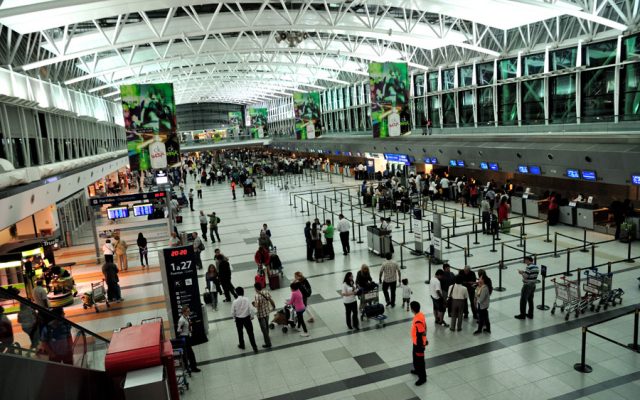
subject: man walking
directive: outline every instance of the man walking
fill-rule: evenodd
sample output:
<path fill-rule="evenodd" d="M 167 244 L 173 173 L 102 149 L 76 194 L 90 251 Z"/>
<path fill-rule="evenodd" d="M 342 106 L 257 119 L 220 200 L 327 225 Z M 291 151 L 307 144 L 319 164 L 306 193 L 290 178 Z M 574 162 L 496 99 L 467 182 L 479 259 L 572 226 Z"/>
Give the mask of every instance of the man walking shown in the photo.
<path fill-rule="evenodd" d="M 518 272 L 522 277 L 523 285 L 521 290 L 520 307 L 520 314 L 515 316 L 516 319 L 520 319 L 522 320 L 526 318 L 532 319 L 534 306 L 533 301 L 539 271 L 539 267 L 533 263 L 533 258 L 527 255 L 524 260 L 526 266 L 524 270 L 518 270 Z M 528 311 L 530 312 L 526 313 L 528 303 Z"/>
<path fill-rule="evenodd" d="M 214 257 L 216 261 L 216 265 L 218 270 L 218 275 L 222 289 L 223 289 L 225 298 L 222 302 L 230 302 L 230 296 L 232 295 L 237 299 L 237 294 L 235 289 L 231 281 L 231 277 L 232 273 L 230 264 L 227 258 L 221 253 L 216 250 L 217 253 Z"/>
<path fill-rule="evenodd" d="M 314 249 L 314 242 L 311 235 L 311 224 L 308 220 L 305 225 L 304 232 L 306 243 L 306 257 L 308 261 L 314 261 L 313 255 Z"/>
<path fill-rule="evenodd" d="M 199 220 L 201 228 L 202 236 L 203 240 L 207 242 L 207 219 L 203 211 L 200 211 Z"/>
<path fill-rule="evenodd" d="M 410 373 L 417 375 L 418 379 L 415 383 L 416 386 L 420 386 L 426 382 L 427 378 L 425 362 L 425 350 L 428 343 L 426 332 L 427 330 L 425 316 L 420 310 L 420 303 L 413 300 L 410 304 L 410 308 L 414 315 L 412 322 L 411 328 L 413 368 Z"/>
<path fill-rule="evenodd" d="M 244 328 L 247 332 L 250 343 L 255 353 L 257 353 L 258 349 L 255 340 L 251 319 L 250 302 L 244 295 L 244 289 L 239 286 L 236 290 L 237 297 L 232 304 L 231 314 L 235 321 L 239 341 L 238 348 L 245 350 L 245 345 L 243 331 Z"/>
<path fill-rule="evenodd" d="M 218 217 L 217 216 L 215 212 L 212 212 L 212 214 L 209 214 L 209 223 L 210 235 L 212 243 L 216 243 L 216 237 L 218 241 L 222 241 L 221 240 L 218 233 L 218 225 L 220 222 L 220 218 Z"/>
<path fill-rule="evenodd" d="M 202 186 L 201 182 L 198 181 L 195 186 L 196 187 L 197 197 L 198 199 L 202 199 L 203 198 L 202 193 Z"/>
<path fill-rule="evenodd" d="M 118 269 L 115 263 L 111 262 L 105 262 L 102 267 L 102 272 L 107 285 L 107 297 L 109 301 L 113 301 L 118 302 L 122 301 L 118 275 Z"/>
<path fill-rule="evenodd" d="M 397 282 L 401 280 L 401 274 L 399 266 L 392 260 L 392 256 L 389 252 L 386 256 L 386 261 L 383 262 L 380 271 L 379 280 L 382 284 L 386 305 L 386 306 L 395 307 L 395 303 Z"/>
<path fill-rule="evenodd" d="M 194 239 L 193 244 L 194 252 L 196 263 L 196 265 L 198 269 L 202 269 L 203 267 L 201 257 L 201 252 L 205 250 L 205 247 L 202 241 L 198 236 L 198 232 L 194 232 L 193 235 Z"/>
<path fill-rule="evenodd" d="M 271 343 L 269 335 L 269 313 L 275 308 L 275 304 L 269 292 L 266 288 L 262 288 L 262 286 L 258 281 L 254 285 L 256 293 L 253 304 L 257 311 L 256 315 L 264 340 L 263 348 L 271 348 Z"/>
<path fill-rule="evenodd" d="M 190 205 L 190 211 L 194 211 L 194 207 L 193 206 L 194 202 L 194 198 L 193 189 L 190 189 L 188 196 L 188 200 Z"/>
<path fill-rule="evenodd" d="M 343 255 L 346 255 L 350 253 L 349 234 L 350 226 L 349 222 L 345 219 L 343 214 L 339 214 L 339 221 L 337 227 L 339 233 L 343 251 Z"/>
<path fill-rule="evenodd" d="M 437 325 L 441 325 L 445 327 L 450 326 L 444 321 L 445 303 L 445 298 L 441 286 L 441 281 L 444 275 L 444 271 L 440 269 L 435 272 L 435 277 L 431 279 L 430 284 L 430 295 L 432 299 L 433 303 L 435 322 Z"/>

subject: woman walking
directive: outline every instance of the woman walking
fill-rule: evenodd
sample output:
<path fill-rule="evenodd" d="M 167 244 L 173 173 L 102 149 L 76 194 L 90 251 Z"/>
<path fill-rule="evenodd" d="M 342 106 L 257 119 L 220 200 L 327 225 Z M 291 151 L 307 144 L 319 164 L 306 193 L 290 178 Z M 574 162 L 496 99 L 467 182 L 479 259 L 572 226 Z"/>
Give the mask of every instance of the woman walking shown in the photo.
<path fill-rule="evenodd" d="M 146 262 L 146 267 L 149 268 L 148 256 L 147 239 L 144 237 L 142 232 L 139 232 L 137 240 L 137 245 L 139 250 L 140 260 L 143 270 L 145 267 L 145 260 Z"/>
<path fill-rule="evenodd" d="M 356 329 L 354 330 L 359 330 L 358 312 L 357 305 L 356 292 L 356 288 L 352 273 L 348 272 L 345 276 L 343 282 L 342 295 L 345 308 L 346 316 L 346 322 L 349 330 Z"/>
<path fill-rule="evenodd" d="M 491 333 L 490 326 L 489 315 L 488 311 L 492 289 L 490 285 L 490 279 L 484 274 L 479 274 L 478 285 L 475 292 L 478 314 L 478 327 L 474 334 L 474 335 L 479 334 L 483 331 L 490 334 Z"/>
<path fill-rule="evenodd" d="M 221 292 L 220 281 L 218 276 L 218 272 L 214 264 L 210 264 L 207 271 L 205 275 L 206 285 L 207 290 L 211 293 L 212 297 L 212 303 L 213 309 L 217 311 L 218 299 L 218 293 Z"/>
<path fill-rule="evenodd" d="M 292 282 L 290 286 L 291 290 L 291 296 L 287 303 L 288 305 L 292 305 L 296 313 L 297 319 L 297 329 L 303 328 L 302 337 L 308 337 L 309 335 L 304 319 L 304 313 L 306 309 L 305 305 L 303 301 L 303 296 L 300 290 L 300 284 L 297 282 Z"/>
<path fill-rule="evenodd" d="M 308 309 L 308 299 L 312 293 L 312 289 L 310 284 L 308 280 L 303 275 L 300 271 L 294 272 L 294 281 L 299 284 L 299 289 L 303 297 L 304 304 L 307 309 L 307 313 L 309 316 L 308 322 L 313 323 L 314 319 L 309 310 Z"/>
<path fill-rule="evenodd" d="M 323 262 L 324 260 L 322 249 L 322 245 L 321 232 L 319 228 L 317 223 L 313 223 L 311 229 L 311 238 L 313 243 L 314 249 L 314 258 L 316 262 Z"/>

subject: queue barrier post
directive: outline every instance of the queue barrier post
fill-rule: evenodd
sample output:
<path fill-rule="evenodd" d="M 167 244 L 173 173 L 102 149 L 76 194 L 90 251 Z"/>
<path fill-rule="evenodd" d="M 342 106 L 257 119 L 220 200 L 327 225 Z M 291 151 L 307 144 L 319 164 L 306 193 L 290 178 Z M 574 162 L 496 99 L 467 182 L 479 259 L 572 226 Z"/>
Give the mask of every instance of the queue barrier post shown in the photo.
<path fill-rule="evenodd" d="M 592 367 L 586 364 L 586 336 L 588 331 L 587 327 L 582 327 L 582 333 L 581 356 L 581 362 L 574 364 L 574 369 L 579 372 L 588 373 L 592 372 Z"/>
<path fill-rule="evenodd" d="M 466 245 L 467 251 L 467 255 L 468 257 L 472 257 L 472 254 L 470 252 L 470 233 L 467 233 L 466 238 L 467 247 Z M 465 264 L 466 266 L 466 263 Z"/>
<path fill-rule="evenodd" d="M 432 264 L 432 260 L 430 255 L 428 258 L 428 273 L 427 280 L 425 280 L 425 284 L 430 284 L 431 276 Z"/>
<path fill-rule="evenodd" d="M 450 243 L 450 231 L 448 226 L 447 229 L 447 246 L 444 248 L 449 249 L 451 248 Z"/>
<path fill-rule="evenodd" d="M 495 246 L 495 242 L 496 238 L 495 234 L 493 235 L 492 236 L 492 249 L 489 251 L 494 253 L 498 251 L 496 249 Z"/>
<path fill-rule="evenodd" d="M 495 291 L 502 292 L 506 290 L 507 289 L 502 286 L 502 272 L 504 265 L 502 261 L 500 261 L 498 271 L 499 275 L 498 282 L 498 287 L 494 288 Z"/>
<path fill-rule="evenodd" d="M 571 251 L 569 247 L 566 251 L 567 256 L 566 267 L 565 276 L 572 276 L 572 274 L 570 270 L 570 259 Z"/>
<path fill-rule="evenodd" d="M 559 256 L 557 252 L 557 244 L 558 232 L 555 232 L 554 235 L 554 245 L 553 256 L 554 258 L 558 258 Z"/>
<path fill-rule="evenodd" d="M 478 245 L 479 244 L 478 239 L 478 232 L 477 225 L 475 219 L 475 215 L 472 215 L 472 220 L 474 235 L 474 245 Z"/>
<path fill-rule="evenodd" d="M 527 252 L 527 240 L 526 235 L 524 235 L 523 240 L 523 249 L 522 253 L 523 255 L 523 259 L 526 256 Z"/>
<path fill-rule="evenodd" d="M 466 203 L 462 202 L 461 205 L 461 219 L 465 219 L 464 213 L 465 215 L 464 208 L 464 204 Z"/>
<path fill-rule="evenodd" d="M 542 304 L 538 305 L 536 308 L 539 310 L 545 311 L 550 309 L 550 307 L 549 306 L 545 304 L 546 281 L 546 280 L 546 267 L 541 268 L 542 272 L 542 291 L 541 296 Z"/>
<path fill-rule="evenodd" d="M 591 246 L 591 268 L 594 268 L 595 266 L 595 244 L 592 243 Z"/>
<path fill-rule="evenodd" d="M 611 274 L 611 270 L 612 264 L 613 263 L 609 262 L 607 264 L 607 270 L 608 272 L 606 273 Z"/>
<path fill-rule="evenodd" d="M 628 242 L 627 255 L 626 263 L 633 263 L 636 261 L 632 259 L 631 254 L 631 242 L 633 241 L 629 238 Z"/>
<path fill-rule="evenodd" d="M 634 326 L 633 343 L 630 343 L 628 346 L 630 349 L 636 352 L 640 352 L 640 349 L 638 341 L 639 332 L 640 312 L 640 307 L 636 307 L 634 314 Z"/>
<path fill-rule="evenodd" d="M 583 230 L 583 246 L 581 250 L 580 251 L 585 253 L 588 252 L 587 247 L 587 230 L 585 227 Z"/>
<path fill-rule="evenodd" d="M 463 250 L 464 260 L 464 264 L 465 266 L 468 265 L 467 258 L 468 260 L 468 248 L 465 247 Z"/>
<path fill-rule="evenodd" d="M 550 243 L 551 241 L 549 236 L 550 234 L 550 227 L 548 219 L 546 222 L 546 239 L 543 241 L 546 243 Z"/>

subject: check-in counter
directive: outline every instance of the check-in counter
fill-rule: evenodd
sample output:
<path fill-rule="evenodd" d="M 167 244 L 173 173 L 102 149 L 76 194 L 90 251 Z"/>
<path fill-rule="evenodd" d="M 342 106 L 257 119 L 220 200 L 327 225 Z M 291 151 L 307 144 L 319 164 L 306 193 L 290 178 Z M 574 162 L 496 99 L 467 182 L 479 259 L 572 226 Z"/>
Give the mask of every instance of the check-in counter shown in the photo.
<path fill-rule="evenodd" d="M 524 200 L 521 196 L 517 195 L 513 195 L 511 198 L 511 205 L 510 212 L 512 213 L 519 214 L 523 214 L 524 212 Z"/>
<path fill-rule="evenodd" d="M 546 214 L 548 206 L 548 199 L 539 200 L 537 195 L 533 194 L 529 194 L 524 200 L 525 206 L 525 212 L 527 216 L 535 218 L 541 218 L 541 214 Z"/>
<path fill-rule="evenodd" d="M 577 226 L 582 228 L 593 229 L 596 224 L 604 224 L 608 220 L 609 212 L 608 208 L 598 208 L 597 205 L 585 203 L 580 203 L 577 208 Z"/>
<path fill-rule="evenodd" d="M 635 237 L 636 239 L 640 238 L 640 216 L 631 216 L 633 217 L 627 217 L 627 221 L 632 222 L 635 226 L 636 231 L 635 233 Z M 639 215 L 638 210 L 635 212 Z"/>
<path fill-rule="evenodd" d="M 577 222 L 577 206 L 566 205 L 568 206 L 559 206 L 559 222 L 560 222 L 566 225 L 575 226 Z"/>

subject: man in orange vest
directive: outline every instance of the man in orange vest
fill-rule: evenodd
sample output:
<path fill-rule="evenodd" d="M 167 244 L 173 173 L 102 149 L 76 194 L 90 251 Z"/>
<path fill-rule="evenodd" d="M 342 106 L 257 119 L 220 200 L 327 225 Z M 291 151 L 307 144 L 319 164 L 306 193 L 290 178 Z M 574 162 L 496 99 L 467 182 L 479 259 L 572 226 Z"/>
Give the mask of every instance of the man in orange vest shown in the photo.
<path fill-rule="evenodd" d="M 425 361 L 424 357 L 425 349 L 428 344 L 426 333 L 426 324 L 425 315 L 420 310 L 420 303 L 413 300 L 410 304 L 410 308 L 414 315 L 411 328 L 411 334 L 413 347 L 412 351 L 413 359 L 413 369 L 410 373 L 417 375 L 418 379 L 415 383 L 416 387 L 425 383 L 427 379 Z"/>

